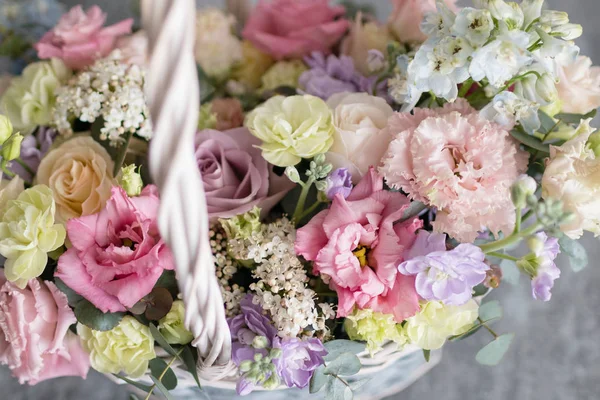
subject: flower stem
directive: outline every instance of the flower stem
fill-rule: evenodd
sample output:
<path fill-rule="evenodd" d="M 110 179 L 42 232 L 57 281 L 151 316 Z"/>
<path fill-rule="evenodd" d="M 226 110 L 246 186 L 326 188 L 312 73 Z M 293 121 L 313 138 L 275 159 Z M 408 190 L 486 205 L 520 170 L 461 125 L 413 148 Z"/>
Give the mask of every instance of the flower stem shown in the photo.
<path fill-rule="evenodd" d="M 459 91 L 458 96 L 459 97 L 465 97 L 475 82 L 474 82 L 472 78 L 463 83 Z"/>
<path fill-rule="evenodd" d="M 487 254 L 491 252 L 495 252 L 520 241 L 522 238 L 527 237 L 537 232 L 543 225 L 537 221 L 536 223 L 532 225 L 523 231 L 514 233 L 506 238 L 492 242 L 480 245 L 478 246 Z"/>
<path fill-rule="evenodd" d="M 489 255 L 487 256 L 504 259 L 512 261 L 518 261 L 518 258 L 502 253 L 496 252 L 490 252 L 486 254 Z"/>
<path fill-rule="evenodd" d="M 310 189 L 315 180 L 315 178 L 311 176 L 303 186 L 293 215 L 293 219 L 297 224 L 302 217 L 304 213 L 304 209 L 307 197 Z"/>
<path fill-rule="evenodd" d="M 167 372 L 173 364 L 175 360 L 179 358 L 183 351 L 184 351 L 185 347 L 182 347 L 169 362 L 158 378 L 158 381 L 161 382 Z M 156 387 L 156 384 L 153 384 L 144 400 L 149 400 L 151 397 L 153 392 Z"/>
<path fill-rule="evenodd" d="M 11 179 L 15 177 L 15 173 L 7 169 L 5 165 L 3 165 L 2 168 L 3 173 L 6 175 Z"/>
<path fill-rule="evenodd" d="M 300 216 L 298 220 L 298 222 L 305 218 L 307 216 L 311 214 L 319 205 L 323 204 L 323 202 L 318 200 L 317 201 L 303 212 Z"/>
<path fill-rule="evenodd" d="M 29 174 L 33 177 L 35 176 L 35 172 L 20 158 L 18 158 L 14 160 L 16 162 Z"/>
<path fill-rule="evenodd" d="M 491 333 L 495 340 L 496 339 L 497 339 L 499 335 L 486 324 L 482 319 L 478 317 L 478 319 L 481 325 L 485 328 Z"/>
<path fill-rule="evenodd" d="M 516 209 L 516 216 L 515 227 L 513 233 L 517 233 L 521 230 L 522 216 L 522 210 L 520 207 Z"/>

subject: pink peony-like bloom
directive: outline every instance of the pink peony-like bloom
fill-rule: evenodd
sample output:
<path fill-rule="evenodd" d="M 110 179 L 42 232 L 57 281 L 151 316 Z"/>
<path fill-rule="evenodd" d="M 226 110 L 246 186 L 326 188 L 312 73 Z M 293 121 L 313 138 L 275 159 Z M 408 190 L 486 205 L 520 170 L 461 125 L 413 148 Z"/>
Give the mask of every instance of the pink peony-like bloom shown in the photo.
<path fill-rule="evenodd" d="M 416 292 L 414 277 L 398 274 L 397 267 L 404 259 L 405 250 L 409 248 L 415 239 L 415 231 L 422 226 L 422 221 L 416 218 L 394 225 L 395 221 L 399 220 L 409 203 L 408 199 L 400 193 L 383 190 L 383 181 L 372 167 L 346 199 L 340 194 L 336 195 L 330 208 L 319 213 L 305 226 L 297 231 L 295 251 L 309 261 L 314 261 L 313 268 L 314 273 L 327 275 L 331 278 L 330 285 L 338 294 L 338 317 L 348 316 L 356 305 L 359 309 L 371 309 L 378 312 L 394 315 L 396 321 L 400 322 L 416 313 L 419 308 L 419 298 Z"/>
<path fill-rule="evenodd" d="M 89 355 L 81 347 L 79 338 L 68 328 L 77 321 L 64 294 L 51 282 L 32 279 L 24 289 L 20 289 L 12 283 L 4 280 L 4 275 L 0 269 L 0 351 L 0 363 L 7 365 L 21 384 L 27 383 L 33 385 L 48 379 L 65 376 L 79 376 L 85 378 L 90 366 Z"/>
<path fill-rule="evenodd" d="M 213 130 L 204 130 L 197 133 L 196 140 L 196 157 L 203 181 L 209 216 L 213 221 L 219 218 L 229 218 L 247 212 L 257 205 L 261 210 L 261 215 L 266 216 L 272 207 L 279 202 L 294 185 L 286 176 L 278 176 L 273 172 L 272 168 L 262 156 L 259 147 L 260 141 L 250 134 L 246 128 L 239 128 L 221 132 Z"/>
<path fill-rule="evenodd" d="M 127 19 L 113 25 L 103 28 L 107 15 L 97 6 L 93 6 L 84 13 L 82 6 L 78 5 L 62 16 L 57 25 L 43 36 L 35 46 L 39 59 L 58 58 L 63 60 L 66 65 L 73 69 L 81 69 L 94 63 L 94 61 L 107 55 L 114 49 L 118 38 L 123 35 L 131 33 L 133 23 L 133 19 Z"/>
<path fill-rule="evenodd" d="M 394 138 L 389 147 L 380 170 L 389 186 L 407 192 L 411 198 L 438 208 L 434 224 L 434 230 L 447 233 L 461 242 L 471 242 L 475 240 L 479 231 L 486 228 L 496 234 L 501 231 L 508 233 L 514 228 L 515 212 L 510 195 L 510 186 L 527 169 L 528 153 L 521 150 L 505 129 L 484 119 L 463 99 L 439 109 L 414 109 L 414 115 L 398 113 L 391 117 L 386 128 Z"/>
<path fill-rule="evenodd" d="M 421 31 L 421 24 L 426 14 L 436 11 L 436 0 L 391 0 L 394 9 L 388 21 L 388 26 L 391 32 L 393 33 L 397 40 L 403 43 L 422 43 L 427 39 L 427 35 Z M 456 9 L 456 0 L 445 0 L 446 5 L 452 10 Z"/>
<path fill-rule="evenodd" d="M 55 276 L 63 280 L 65 284 L 92 303 L 103 312 L 119 312 L 131 307 L 150 292 L 165 269 L 173 269 L 173 262 L 171 253 L 160 237 L 157 225 L 157 214 L 159 203 L 156 187 L 149 184 L 142 192 L 140 196 L 129 198 L 121 187 L 113 187 L 111 197 L 102 211 L 96 214 L 72 219 L 67 222 L 67 232 L 72 245 L 59 259 L 58 266 Z"/>
<path fill-rule="evenodd" d="M 309 54 L 314 51 L 319 51 L 327 54 L 331 52 L 331 47 L 339 41 L 349 27 L 349 23 L 346 19 L 338 18 L 344 14 L 345 10 L 343 6 L 329 6 L 329 0 L 306 0 L 302 1 L 290 0 L 260 0 L 257 6 L 251 13 L 242 34 L 243 37 L 251 42 L 259 49 L 278 59 L 287 58 L 300 58 Z"/>

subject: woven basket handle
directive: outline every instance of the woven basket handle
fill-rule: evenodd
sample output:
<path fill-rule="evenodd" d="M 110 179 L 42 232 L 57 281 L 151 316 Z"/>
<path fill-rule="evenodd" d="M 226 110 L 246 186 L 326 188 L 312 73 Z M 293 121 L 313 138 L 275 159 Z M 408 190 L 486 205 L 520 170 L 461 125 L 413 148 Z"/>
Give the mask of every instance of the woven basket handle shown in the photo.
<path fill-rule="evenodd" d="M 178 282 L 186 308 L 186 325 L 195 338 L 192 344 L 197 347 L 199 358 L 198 369 L 204 379 L 218 379 L 231 371 L 231 338 L 225 315 L 222 297 L 216 276 L 209 240 L 209 221 L 204 190 L 194 153 L 194 140 L 199 112 L 199 86 L 194 55 L 195 25 L 195 0 L 142 0 L 142 22 L 149 39 L 149 58 L 146 91 L 155 132 L 150 147 L 150 171 L 160 193 L 161 201 L 158 220 L 158 225 L 162 236 L 171 249 L 174 256 Z"/>

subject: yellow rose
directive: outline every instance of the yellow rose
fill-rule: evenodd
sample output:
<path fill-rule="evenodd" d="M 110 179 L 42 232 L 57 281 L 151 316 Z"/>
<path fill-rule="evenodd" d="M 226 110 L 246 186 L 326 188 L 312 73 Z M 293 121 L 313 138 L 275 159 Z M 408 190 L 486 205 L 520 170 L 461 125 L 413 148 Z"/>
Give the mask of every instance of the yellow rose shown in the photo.
<path fill-rule="evenodd" d="M 307 70 L 306 64 L 299 60 L 293 60 L 291 61 L 280 61 L 275 64 L 263 75 L 261 80 L 262 84 L 261 91 L 269 90 L 273 90 L 279 87 L 287 87 L 298 88 L 298 81 L 303 72 Z"/>
<path fill-rule="evenodd" d="M 33 63 L 25 68 L 21 76 L 13 78 L 0 100 L 0 108 L 10 119 L 15 129 L 24 133 L 29 133 L 37 126 L 50 124 L 55 103 L 57 89 L 67 80 L 71 73 L 62 61 L 55 59 Z"/>
<path fill-rule="evenodd" d="M 472 299 L 462 306 L 446 305 L 438 301 L 431 301 L 422 305 L 420 312 L 406 321 L 405 329 L 410 341 L 423 349 L 430 350 L 441 348 L 448 337 L 461 334 L 467 331 L 478 317 L 478 304 Z"/>
<path fill-rule="evenodd" d="M 63 225 L 54 223 L 55 205 L 50 188 L 44 185 L 38 185 L 20 193 L 16 199 L 8 201 L 2 209 L 2 216 L 0 220 L 0 254 L 7 259 L 4 266 L 6 279 L 15 283 L 21 290 L 26 286 L 28 281 L 41 275 L 47 263 L 48 258 L 47 253 L 55 250 L 64 244 L 66 233 Z"/>
<path fill-rule="evenodd" d="M 82 324 L 77 324 L 77 332 L 83 347 L 90 355 L 91 366 L 99 372 L 116 374 L 122 372 L 133 378 L 138 378 L 145 374 L 148 368 L 149 361 L 156 358 L 153 338 L 149 328 L 139 322 L 133 316 L 125 316 L 117 326 L 109 331 L 99 331 L 93 330 Z"/>
<path fill-rule="evenodd" d="M 57 205 L 58 219 L 64 222 L 72 218 L 94 214 L 102 210 L 111 195 L 111 188 L 116 184 L 113 174 L 114 163 L 106 150 L 90 137 L 77 137 L 67 141 L 47 154 L 40 164 L 37 174 L 38 182 L 49 186 L 52 190 Z"/>
<path fill-rule="evenodd" d="M 351 315 L 347 316 L 344 322 L 344 327 L 351 340 L 367 341 L 367 349 L 372 355 L 381 349 L 382 345 L 389 341 L 393 341 L 401 345 L 407 343 L 407 337 L 401 325 L 396 323 L 393 315 L 381 313 L 367 309 L 363 310 L 355 310 Z"/>
<path fill-rule="evenodd" d="M 318 154 L 325 153 L 332 146 L 334 127 L 332 121 L 332 112 L 324 101 L 314 96 L 306 95 L 297 95 L 288 97 L 276 96 L 271 98 L 248 114 L 245 124 L 254 136 L 263 141 L 261 147 L 263 157 L 273 165 L 285 167 L 294 165 L 300 162 L 302 158 L 311 158 Z"/>
<path fill-rule="evenodd" d="M 168 314 L 159 321 L 158 329 L 169 344 L 177 344 L 184 345 L 190 343 L 194 338 L 191 332 L 186 329 L 184 325 L 185 309 L 183 301 L 178 300 L 173 302 L 171 309 Z"/>
<path fill-rule="evenodd" d="M 249 41 L 242 41 L 242 61 L 236 64 L 232 72 L 232 79 L 236 80 L 240 82 L 250 89 L 257 89 L 261 84 L 261 78 L 265 73 L 275 62 L 273 58 L 267 54 L 259 50 Z"/>
<path fill-rule="evenodd" d="M 376 22 L 369 22 L 363 23 L 360 13 L 358 14 L 354 23 L 351 27 L 350 34 L 343 40 L 341 50 L 342 54 L 350 56 L 353 60 L 355 68 L 363 75 L 367 76 L 371 74 L 367 61 L 368 57 L 368 51 L 373 49 L 381 52 L 385 55 L 387 45 L 391 38 L 386 26 L 380 25 Z"/>

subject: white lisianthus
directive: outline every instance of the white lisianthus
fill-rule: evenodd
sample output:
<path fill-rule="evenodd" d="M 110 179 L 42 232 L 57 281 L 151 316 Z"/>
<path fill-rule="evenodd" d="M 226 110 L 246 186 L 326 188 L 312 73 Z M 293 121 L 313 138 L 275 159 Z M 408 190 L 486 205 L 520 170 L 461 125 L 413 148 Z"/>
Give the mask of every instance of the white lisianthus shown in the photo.
<path fill-rule="evenodd" d="M 561 230 L 572 239 L 577 239 L 582 236 L 584 230 L 592 232 L 596 235 L 600 235 L 600 158 L 590 146 L 589 139 L 596 130 L 590 126 L 591 119 L 582 121 L 572 139 L 560 146 L 551 146 L 549 159 L 542 180 L 542 195 L 545 200 L 550 198 L 563 201 L 564 209 L 574 215 L 568 223 L 561 225 Z"/>

